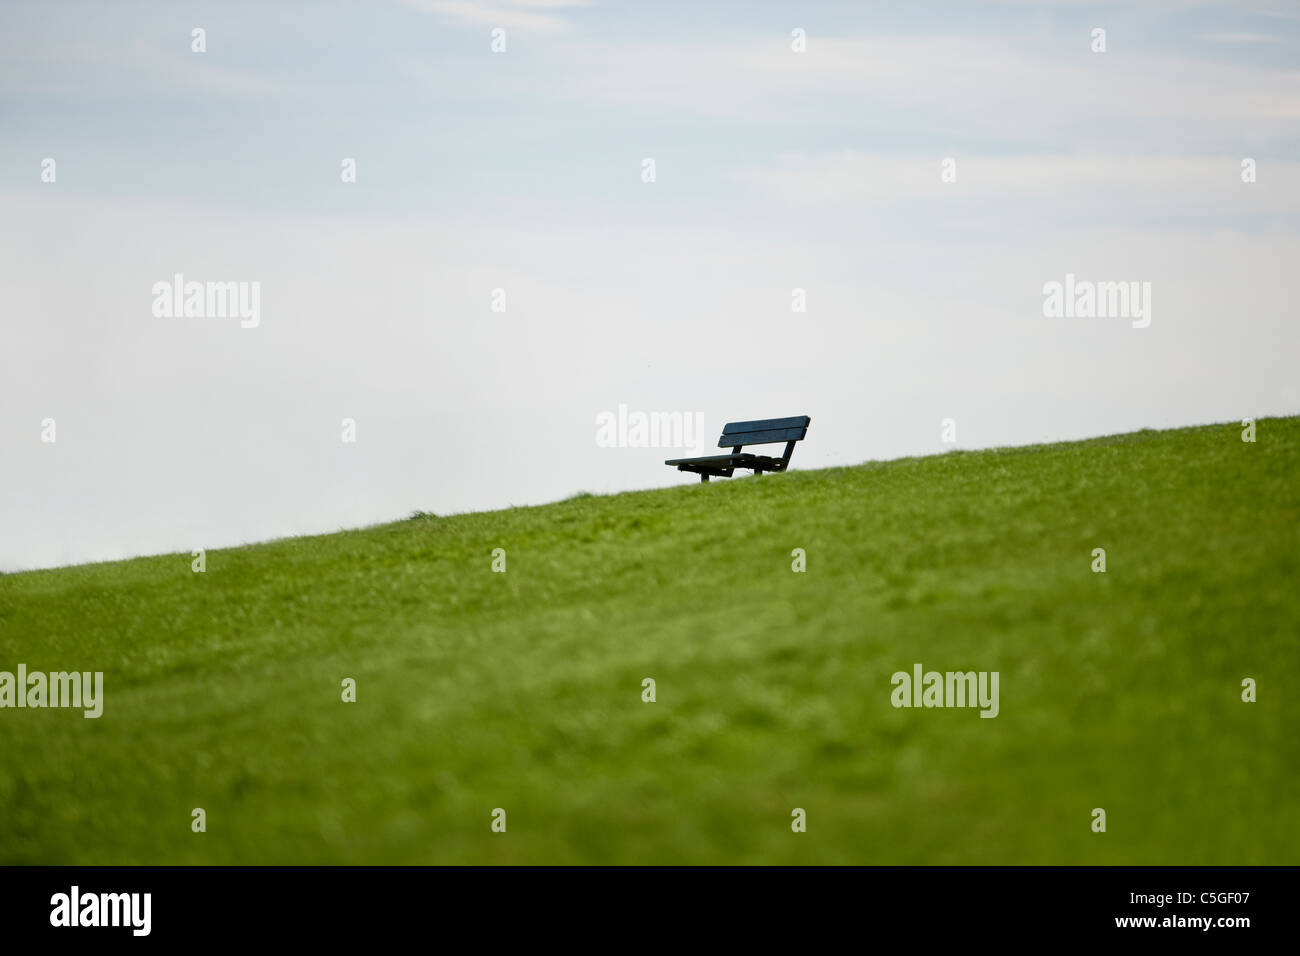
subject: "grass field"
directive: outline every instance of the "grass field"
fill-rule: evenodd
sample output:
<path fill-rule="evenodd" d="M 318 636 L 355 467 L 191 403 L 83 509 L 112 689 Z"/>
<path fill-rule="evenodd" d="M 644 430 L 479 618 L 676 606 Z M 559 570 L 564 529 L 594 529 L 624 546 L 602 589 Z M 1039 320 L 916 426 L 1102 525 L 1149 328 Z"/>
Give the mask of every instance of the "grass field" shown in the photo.
<path fill-rule="evenodd" d="M 201 575 L 186 554 L 0 576 L 0 670 L 103 670 L 104 716 L 54 709 L 0 709 L 0 863 L 1300 863 L 1300 652 L 1296 605 L 1300 518 L 1300 418 L 1260 420 L 1253 445 L 1231 424 L 697 484 L 684 474 L 681 487 L 453 517 L 422 516 L 364 530 L 209 552 Z M 890 675 L 920 662 L 926 669 L 1000 672 L 1000 715 L 989 720 L 970 709 L 894 709 Z M 792 548 L 806 549 L 807 573 L 792 573 Z M 191 832 L 191 809 L 205 808 L 207 832 Z M 492 549 L 506 549 L 507 573 L 491 572 Z M 356 679 L 357 702 L 341 702 L 342 678 Z M 1244 677 L 1257 680 L 1258 702 L 1241 701 Z M 791 832 L 793 808 L 807 811 L 807 833 Z M 1107 573 L 1091 572 L 1095 547 L 1106 548 Z M 507 832 L 491 832 L 491 812 L 506 810 Z M 641 701 L 645 677 L 657 681 L 657 701 Z M 1096 807 L 1107 811 L 1106 833 L 1091 830 Z"/>

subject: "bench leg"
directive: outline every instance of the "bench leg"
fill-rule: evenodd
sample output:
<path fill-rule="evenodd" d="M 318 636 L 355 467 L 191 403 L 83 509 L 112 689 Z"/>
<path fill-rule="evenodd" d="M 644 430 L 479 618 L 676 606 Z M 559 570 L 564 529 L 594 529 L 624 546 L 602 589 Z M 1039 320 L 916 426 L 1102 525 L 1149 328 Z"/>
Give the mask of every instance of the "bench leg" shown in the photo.
<path fill-rule="evenodd" d="M 701 482 L 707 482 L 710 480 L 710 476 L 707 474 L 701 474 Z"/>

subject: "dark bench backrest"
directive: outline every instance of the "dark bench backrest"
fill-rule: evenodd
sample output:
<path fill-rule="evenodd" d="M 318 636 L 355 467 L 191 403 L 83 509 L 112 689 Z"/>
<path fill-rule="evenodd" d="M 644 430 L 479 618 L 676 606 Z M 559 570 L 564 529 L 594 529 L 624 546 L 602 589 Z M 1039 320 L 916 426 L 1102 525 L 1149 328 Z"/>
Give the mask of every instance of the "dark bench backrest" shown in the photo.
<path fill-rule="evenodd" d="M 802 440 L 805 436 L 811 419 L 807 416 L 730 423 L 725 425 L 717 447 L 730 447 Z"/>
<path fill-rule="evenodd" d="M 794 417 L 729 423 L 724 426 L 723 432 L 718 442 L 718 447 L 737 447 L 751 445 L 784 442 L 788 443 L 785 457 L 789 457 L 793 442 L 801 440 L 805 437 L 810 420 L 809 416 Z"/>

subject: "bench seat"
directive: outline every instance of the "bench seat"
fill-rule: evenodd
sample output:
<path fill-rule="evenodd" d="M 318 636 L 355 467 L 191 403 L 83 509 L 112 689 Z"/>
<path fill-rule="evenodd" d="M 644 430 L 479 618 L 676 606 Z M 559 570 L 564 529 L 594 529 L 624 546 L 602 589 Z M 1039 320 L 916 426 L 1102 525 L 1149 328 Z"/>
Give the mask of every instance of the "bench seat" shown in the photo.
<path fill-rule="evenodd" d="M 737 467 L 748 468 L 752 466 L 777 469 L 781 466 L 782 459 L 748 453 L 738 453 L 682 459 L 667 460 L 664 464 L 673 465 L 696 465 L 704 467 Z"/>

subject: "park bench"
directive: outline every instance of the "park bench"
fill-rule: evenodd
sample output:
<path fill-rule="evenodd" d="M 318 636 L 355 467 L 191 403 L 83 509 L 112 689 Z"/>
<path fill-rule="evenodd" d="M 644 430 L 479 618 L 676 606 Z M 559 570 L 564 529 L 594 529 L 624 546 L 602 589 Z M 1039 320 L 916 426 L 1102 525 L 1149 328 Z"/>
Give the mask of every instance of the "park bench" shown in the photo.
<path fill-rule="evenodd" d="M 766 471 L 781 472 L 787 469 L 796 442 L 805 438 L 810 420 L 809 415 L 785 418 L 727 423 L 718 442 L 718 447 L 731 447 L 731 454 L 669 460 L 664 463 L 682 471 L 700 474 L 702 482 L 708 482 L 711 476 L 731 477 L 736 468 L 750 469 L 757 475 Z M 780 458 L 741 452 L 744 446 L 786 442 L 784 453 Z"/>

